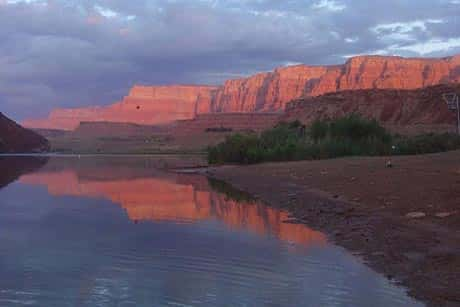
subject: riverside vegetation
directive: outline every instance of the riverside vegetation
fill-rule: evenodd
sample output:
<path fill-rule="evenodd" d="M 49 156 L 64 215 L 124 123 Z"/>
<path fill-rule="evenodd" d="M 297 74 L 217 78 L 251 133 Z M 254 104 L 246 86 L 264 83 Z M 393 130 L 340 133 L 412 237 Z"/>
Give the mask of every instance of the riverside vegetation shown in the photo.
<path fill-rule="evenodd" d="M 250 164 L 271 161 L 286 161 L 326 159 L 347 156 L 407 155 L 442 152 L 460 148 L 460 139 L 458 135 L 449 133 L 439 134 L 432 133 L 409 137 L 390 133 L 375 120 L 365 119 L 355 114 L 333 120 L 315 120 L 308 129 L 298 121 L 280 123 L 272 129 L 267 130 L 260 134 L 235 134 L 227 137 L 225 141 L 217 145 L 208 148 L 208 160 L 209 164 L 233 163 Z"/>

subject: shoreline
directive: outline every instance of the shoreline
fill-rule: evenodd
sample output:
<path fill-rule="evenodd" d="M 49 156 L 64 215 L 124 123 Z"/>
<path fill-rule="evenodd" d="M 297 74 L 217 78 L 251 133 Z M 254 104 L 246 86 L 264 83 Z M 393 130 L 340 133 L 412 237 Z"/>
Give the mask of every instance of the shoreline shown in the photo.
<path fill-rule="evenodd" d="M 95 153 L 80 153 L 76 152 L 74 153 L 58 152 L 24 153 L 0 153 L 0 157 L 10 157 L 8 156 L 17 157 L 46 156 L 53 157 L 57 156 L 70 157 L 76 157 L 80 156 L 84 157 L 89 156 L 111 156 L 109 157 L 116 156 L 205 156 L 206 152 L 192 151 L 188 152 L 187 151 L 183 152 L 177 151 L 179 152 L 168 152 L 164 151 L 164 152 L 158 151 L 160 152 L 135 153 L 136 152 L 130 153 L 131 152 L 122 153 L 124 152 L 116 153 L 105 152 Z"/>
<path fill-rule="evenodd" d="M 271 163 L 246 166 L 231 165 L 211 167 L 198 172 L 211 178 L 223 181 L 242 191 L 246 192 L 270 206 L 286 210 L 291 214 L 288 222 L 305 224 L 326 234 L 332 242 L 360 256 L 368 266 L 407 289 L 409 295 L 431 306 L 460 306 L 460 238 L 460 151 L 414 156 L 401 156 L 391 157 L 394 167 L 388 169 L 385 163 L 389 157 L 357 157 L 329 160 Z"/>

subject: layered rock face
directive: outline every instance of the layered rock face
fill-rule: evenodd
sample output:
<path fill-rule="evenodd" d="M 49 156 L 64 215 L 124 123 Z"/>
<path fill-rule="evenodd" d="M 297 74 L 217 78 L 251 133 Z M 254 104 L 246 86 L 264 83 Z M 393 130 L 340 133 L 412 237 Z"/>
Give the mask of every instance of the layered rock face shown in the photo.
<path fill-rule="evenodd" d="M 0 112 L 0 153 L 20 153 L 37 152 L 41 152 L 49 150 L 49 143 L 45 138 L 30 130 L 22 127 L 2 114 Z"/>
<path fill-rule="evenodd" d="M 372 56 L 362 56 L 352 58 L 343 65 L 331 66 L 312 66 L 302 65 L 280 68 L 271 73 L 259 74 L 249 78 L 228 81 L 216 92 L 216 98 L 213 102 L 212 110 L 219 112 L 239 112 L 272 111 L 282 110 L 289 101 L 304 96 L 316 96 L 331 92 L 347 90 L 370 89 L 414 89 L 444 83 L 460 82 L 460 55 L 439 59 L 431 59 Z"/>
<path fill-rule="evenodd" d="M 77 128 L 81 122 L 105 122 L 132 123 L 146 125 L 157 125 L 171 122 L 177 120 L 192 119 L 197 113 L 205 113 L 210 111 L 209 109 L 214 92 L 217 88 L 209 86 L 134 86 L 128 95 L 122 101 L 106 107 L 94 107 L 70 109 L 59 109 L 52 111 L 49 117 L 43 120 L 28 120 L 23 123 L 27 127 L 39 129 L 50 129 L 73 130 Z"/>
<path fill-rule="evenodd" d="M 286 121 L 299 120 L 307 125 L 318 118 L 337 118 L 354 113 L 370 119 L 376 119 L 382 124 L 396 132 L 408 134 L 414 134 L 431 131 L 449 131 L 454 132 L 456 128 L 456 112 L 449 110 L 441 94 L 455 92 L 460 95 L 460 84 L 441 85 L 412 90 L 377 89 L 357 90 L 351 90 L 325 94 L 320 96 L 303 98 L 290 102 L 286 107 L 286 111 L 280 119 Z"/>
<path fill-rule="evenodd" d="M 415 89 L 439 84 L 460 82 L 460 54 L 452 57 L 437 59 L 409 58 L 374 56 L 361 56 L 352 58 L 343 65 L 327 66 L 313 66 L 301 65 L 279 68 L 272 72 L 258 74 L 250 77 L 228 81 L 221 87 L 194 86 L 161 86 L 145 87 L 135 86 L 123 101 L 107 107 L 97 107 L 77 109 L 54 110 L 48 119 L 25 121 L 25 126 L 33 128 L 63 129 L 70 130 L 75 129 L 80 121 L 94 121 L 125 122 L 155 125 L 174 121 L 194 118 L 197 114 L 231 112 L 274 112 L 283 110 L 288 102 L 301 97 L 316 96 L 331 92 L 366 89 Z"/>

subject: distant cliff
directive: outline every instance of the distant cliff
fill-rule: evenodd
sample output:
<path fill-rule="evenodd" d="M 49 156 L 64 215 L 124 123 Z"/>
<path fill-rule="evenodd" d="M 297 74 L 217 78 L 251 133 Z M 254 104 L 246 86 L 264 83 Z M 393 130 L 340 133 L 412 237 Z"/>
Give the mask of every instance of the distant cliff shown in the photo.
<path fill-rule="evenodd" d="M 0 112 L 0 153 L 18 153 L 41 152 L 49 150 L 49 143 L 45 138 L 30 130 L 22 127 L 2 114 Z"/>
<path fill-rule="evenodd" d="M 434 131 L 440 132 L 449 131 L 454 132 L 456 128 L 456 113 L 449 110 L 442 98 L 443 93 L 457 92 L 460 96 L 460 84 L 442 84 L 413 90 L 379 89 L 350 90 L 325 94 L 317 97 L 300 98 L 289 103 L 286 107 L 286 111 L 279 120 L 288 121 L 299 120 L 307 125 L 316 119 L 322 119 L 327 118 L 332 119 L 341 117 L 347 114 L 356 113 L 366 118 L 376 119 L 382 124 L 396 132 L 407 134 L 415 134 Z"/>
<path fill-rule="evenodd" d="M 324 66 L 315 66 L 301 65 L 279 68 L 272 72 L 262 73 L 246 78 L 226 81 L 221 87 L 196 86 L 155 86 L 145 87 L 135 86 L 123 101 L 107 107 L 94 107 L 78 109 L 65 109 L 53 111 L 47 119 L 24 121 L 25 126 L 34 128 L 75 129 L 80 121 L 97 121 L 128 122 L 140 124 L 160 124 L 178 120 L 194 118 L 196 114 L 223 112 L 271 112 L 282 111 L 289 101 L 303 97 L 318 96 L 327 93 L 348 90 L 373 89 L 415 89 L 445 83 L 460 83 L 460 55 L 437 59 L 411 58 L 376 56 L 362 56 L 351 58 L 344 65 Z"/>
<path fill-rule="evenodd" d="M 168 123 L 177 120 L 191 119 L 198 113 L 209 113 L 213 92 L 218 88 L 209 86 L 134 86 L 131 90 L 128 96 L 124 97 L 122 101 L 105 107 L 93 107 L 69 109 L 57 109 L 52 111 L 47 119 L 29 120 L 24 121 L 24 126 L 31 128 L 73 130 L 77 128 L 80 122 L 107 122 L 132 123 L 146 125 L 155 125 Z"/>

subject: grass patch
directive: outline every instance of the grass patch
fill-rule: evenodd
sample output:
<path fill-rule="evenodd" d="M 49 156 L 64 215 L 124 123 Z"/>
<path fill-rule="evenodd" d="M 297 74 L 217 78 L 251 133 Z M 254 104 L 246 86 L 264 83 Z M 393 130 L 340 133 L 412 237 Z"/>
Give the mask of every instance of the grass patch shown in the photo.
<path fill-rule="evenodd" d="M 265 131 L 259 135 L 255 134 L 235 134 L 227 137 L 224 142 L 208 148 L 208 163 L 213 164 L 229 163 L 250 164 L 271 161 L 285 161 L 326 159 L 347 156 L 374 156 L 396 154 L 402 155 L 432 153 L 460 149 L 460 136 L 453 134 L 426 134 L 413 137 L 408 137 L 397 135 L 392 135 L 375 120 L 368 120 L 354 114 L 335 120 L 318 120 L 312 123 L 308 129 L 298 121 L 286 123 L 280 123 L 273 128 Z"/>

